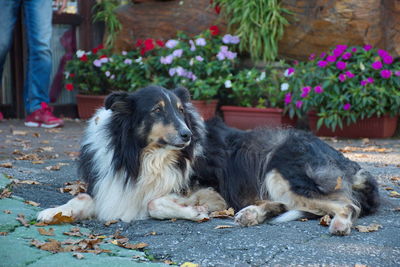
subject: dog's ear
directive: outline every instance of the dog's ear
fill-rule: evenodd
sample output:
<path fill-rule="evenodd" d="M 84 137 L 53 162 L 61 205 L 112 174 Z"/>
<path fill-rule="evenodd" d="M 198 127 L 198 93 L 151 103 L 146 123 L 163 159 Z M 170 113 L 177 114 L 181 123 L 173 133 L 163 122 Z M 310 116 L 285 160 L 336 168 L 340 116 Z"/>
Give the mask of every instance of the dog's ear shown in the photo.
<path fill-rule="evenodd" d="M 105 99 L 105 108 L 107 109 L 111 109 L 112 111 L 116 111 L 125 112 L 129 111 L 129 106 L 128 93 L 124 92 L 115 92 L 111 94 Z"/>
<path fill-rule="evenodd" d="M 173 90 L 174 94 L 178 96 L 179 97 L 181 101 L 185 103 L 190 101 L 190 94 L 188 90 L 189 89 L 187 89 L 183 87 L 179 87 Z"/>

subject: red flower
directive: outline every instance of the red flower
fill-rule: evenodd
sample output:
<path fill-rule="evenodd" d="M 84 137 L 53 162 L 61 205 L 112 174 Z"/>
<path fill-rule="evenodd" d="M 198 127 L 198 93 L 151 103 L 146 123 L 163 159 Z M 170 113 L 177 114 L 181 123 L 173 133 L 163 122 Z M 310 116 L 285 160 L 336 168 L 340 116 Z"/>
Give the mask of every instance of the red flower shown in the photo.
<path fill-rule="evenodd" d="M 211 35 L 215 36 L 219 34 L 219 32 L 220 32 L 218 27 L 215 25 L 214 25 L 209 28 L 209 29 L 211 33 Z"/>
<path fill-rule="evenodd" d="M 85 53 L 80 59 L 81 61 L 86 62 L 88 59 L 87 55 Z"/>
<path fill-rule="evenodd" d="M 66 90 L 71 91 L 74 89 L 74 85 L 71 83 L 69 83 L 65 85 Z"/>
<path fill-rule="evenodd" d="M 142 46 L 143 42 L 144 41 L 140 39 L 139 38 L 136 42 L 135 46 L 138 47 Z"/>
<path fill-rule="evenodd" d="M 71 78 L 75 77 L 75 74 L 74 73 L 70 73 L 69 76 Z"/>
<path fill-rule="evenodd" d="M 106 58 L 108 57 L 105 55 L 101 55 L 99 58 L 99 59 Z"/>
<path fill-rule="evenodd" d="M 104 45 L 102 44 L 101 44 L 97 47 L 99 49 L 97 50 L 101 50 L 104 49 Z"/>
<path fill-rule="evenodd" d="M 147 39 L 144 41 L 144 45 L 146 52 L 154 49 L 155 47 L 153 39 Z"/>
<path fill-rule="evenodd" d="M 214 7 L 216 13 L 219 14 L 220 14 L 221 8 L 219 5 L 216 5 L 215 8 Z"/>
<path fill-rule="evenodd" d="M 157 40 L 156 43 L 158 46 L 163 47 L 164 47 L 165 44 L 164 43 L 162 40 Z"/>
<path fill-rule="evenodd" d="M 93 54 L 96 54 L 98 52 L 98 48 L 93 48 L 92 51 Z"/>

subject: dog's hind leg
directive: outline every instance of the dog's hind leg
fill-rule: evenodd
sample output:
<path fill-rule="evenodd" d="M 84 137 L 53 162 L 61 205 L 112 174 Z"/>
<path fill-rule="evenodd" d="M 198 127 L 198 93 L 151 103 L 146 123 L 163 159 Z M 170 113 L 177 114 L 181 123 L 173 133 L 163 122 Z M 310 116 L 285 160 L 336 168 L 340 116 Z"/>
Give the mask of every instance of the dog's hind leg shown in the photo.
<path fill-rule="evenodd" d="M 197 221 L 209 218 L 208 217 L 208 211 L 207 207 L 203 206 L 188 206 L 184 205 L 185 199 L 174 194 L 171 194 L 166 196 L 158 198 L 153 200 L 148 203 L 148 210 L 150 217 L 158 219 L 172 219 L 174 218 L 179 219 L 183 219 Z"/>
<path fill-rule="evenodd" d="M 55 215 L 61 212 L 63 216 L 67 216 L 72 217 L 76 220 L 88 219 L 94 216 L 95 214 L 94 200 L 86 193 L 82 193 L 70 200 L 66 204 L 53 208 L 49 208 L 39 212 L 37 218 L 39 221 L 50 222 L 52 221 Z"/>
<path fill-rule="evenodd" d="M 267 219 L 271 218 L 283 213 L 287 210 L 286 206 L 282 203 L 278 202 L 274 202 L 263 200 L 257 204 L 248 206 L 236 213 L 235 218 L 235 223 L 236 223 L 242 226 L 250 226 L 259 224 L 263 222 Z"/>
<path fill-rule="evenodd" d="M 225 210 L 228 206 L 226 202 L 220 194 L 216 192 L 213 188 L 209 187 L 211 188 L 204 188 L 194 192 L 194 193 L 190 194 L 188 198 L 180 198 L 178 203 L 184 205 L 189 206 L 202 206 L 206 207 L 209 212 Z"/>

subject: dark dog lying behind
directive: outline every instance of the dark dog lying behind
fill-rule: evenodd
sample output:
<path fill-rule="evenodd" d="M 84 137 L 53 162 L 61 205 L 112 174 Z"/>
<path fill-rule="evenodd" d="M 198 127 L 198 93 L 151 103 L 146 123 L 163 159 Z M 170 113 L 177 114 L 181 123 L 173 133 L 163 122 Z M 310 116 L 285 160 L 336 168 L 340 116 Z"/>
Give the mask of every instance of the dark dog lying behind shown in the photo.
<path fill-rule="evenodd" d="M 329 214 L 334 216 L 329 229 L 332 234 L 347 235 L 358 216 L 374 212 L 378 206 L 378 191 L 374 178 L 356 163 L 347 159 L 340 153 L 309 133 L 292 129 L 263 129 L 245 132 L 227 127 L 219 118 L 204 123 L 190 102 L 188 90 L 181 88 L 171 91 L 160 87 L 150 86 L 133 93 L 113 93 L 106 99 L 105 108 L 100 109 L 90 121 L 82 142 L 79 168 L 81 178 L 89 183 L 88 194 L 81 194 L 64 205 L 39 212 L 38 220 L 49 221 L 58 213 L 80 219 L 95 217 L 102 220 L 118 219 L 129 221 L 151 217 L 159 219 L 176 218 L 199 220 L 207 218 L 209 212 L 226 208 L 226 202 L 238 211 L 234 221 L 243 226 L 255 225 L 273 217 L 274 223 L 298 219 L 305 212 L 321 215 Z M 217 192 L 209 188 L 194 191 L 198 187 L 213 187 Z"/>

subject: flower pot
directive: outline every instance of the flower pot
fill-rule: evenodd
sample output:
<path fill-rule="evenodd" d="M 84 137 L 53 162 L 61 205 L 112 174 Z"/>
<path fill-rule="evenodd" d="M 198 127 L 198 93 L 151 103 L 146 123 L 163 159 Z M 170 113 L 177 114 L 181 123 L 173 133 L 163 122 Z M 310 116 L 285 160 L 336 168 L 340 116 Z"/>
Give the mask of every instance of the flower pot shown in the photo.
<path fill-rule="evenodd" d="M 325 126 L 326 125 L 321 126 L 319 130 L 316 129 L 318 118 L 317 114 L 311 113 L 309 115 L 309 125 L 312 132 L 319 136 L 323 136 L 353 138 L 384 138 L 391 137 L 394 133 L 397 126 L 398 116 L 390 117 L 389 115 L 385 115 L 380 117 L 375 116 L 356 121 L 355 123 L 348 125 L 345 123 L 343 123 L 343 130 L 338 127 L 333 131 Z"/>
<path fill-rule="evenodd" d="M 191 101 L 193 105 L 198 111 L 205 121 L 215 116 L 215 113 L 218 102 L 218 100 L 208 100 L 210 101 L 204 100 L 193 100 Z"/>
<path fill-rule="evenodd" d="M 278 108 L 258 108 L 248 107 L 226 106 L 222 106 L 221 109 L 223 113 L 224 117 L 225 123 L 229 126 L 241 129 L 252 129 L 256 127 L 263 126 L 276 127 L 291 126 L 295 126 L 296 121 L 288 117 L 283 115 L 283 110 Z"/>
<path fill-rule="evenodd" d="M 79 118 L 84 119 L 88 119 L 93 116 L 93 115 L 97 109 L 104 106 L 104 101 L 106 97 L 105 95 L 85 95 L 78 94 L 76 97 L 78 109 L 78 112 Z"/>

